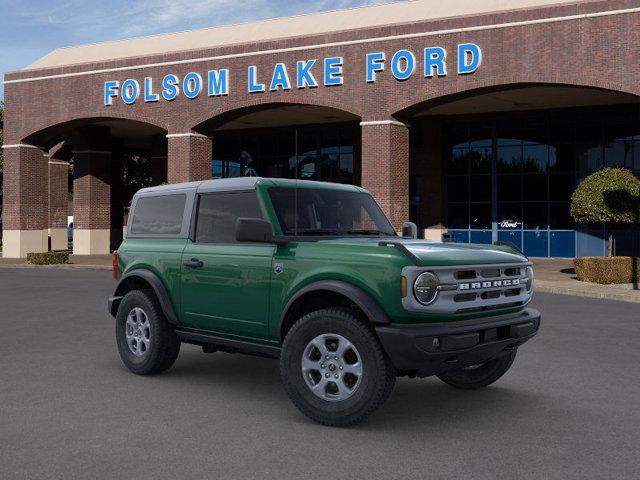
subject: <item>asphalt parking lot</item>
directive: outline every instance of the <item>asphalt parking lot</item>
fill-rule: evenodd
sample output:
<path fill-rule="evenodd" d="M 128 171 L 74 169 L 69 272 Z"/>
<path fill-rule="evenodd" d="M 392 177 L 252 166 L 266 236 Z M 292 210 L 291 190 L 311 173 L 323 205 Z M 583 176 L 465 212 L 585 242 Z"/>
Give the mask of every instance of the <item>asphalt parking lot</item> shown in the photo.
<path fill-rule="evenodd" d="M 114 324 L 104 306 L 114 284 L 108 271 L 0 268 L 0 479 L 187 479 L 196 478 L 245 479 L 414 479 L 459 478 L 488 479 L 640 479 L 640 317 L 637 304 L 538 293 L 534 305 L 544 312 L 541 334 L 520 350 L 513 368 L 500 382 L 480 392 L 460 392 L 434 379 L 400 379 L 389 401 L 366 423 L 350 430 L 321 427 L 304 418 L 291 404 L 280 385 L 277 362 L 261 358 L 218 353 L 207 355 L 194 346 L 185 346 L 172 371 L 156 377 L 138 377 L 127 372 L 119 360 L 114 341 Z"/>

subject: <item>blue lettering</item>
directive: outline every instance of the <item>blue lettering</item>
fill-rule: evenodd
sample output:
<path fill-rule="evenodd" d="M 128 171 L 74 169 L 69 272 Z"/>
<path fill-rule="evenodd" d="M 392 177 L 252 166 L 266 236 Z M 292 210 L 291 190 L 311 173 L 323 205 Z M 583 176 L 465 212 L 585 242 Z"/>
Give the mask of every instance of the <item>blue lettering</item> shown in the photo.
<path fill-rule="evenodd" d="M 257 82 L 256 78 L 257 78 L 257 66 L 248 66 L 248 93 L 257 93 L 265 91 L 265 85 Z"/>
<path fill-rule="evenodd" d="M 140 87 L 138 81 L 134 79 L 126 79 L 122 84 L 121 95 L 123 102 L 130 105 L 135 103 L 139 96 L 140 92 Z"/>
<path fill-rule="evenodd" d="M 374 53 L 370 53 L 366 55 L 366 81 L 370 83 L 376 81 L 376 72 L 380 72 L 384 71 L 385 67 L 384 63 L 386 59 L 386 54 L 383 52 L 378 52 Z"/>
<path fill-rule="evenodd" d="M 433 70 L 435 70 L 438 77 L 447 75 L 446 64 L 445 62 L 446 58 L 446 49 L 439 47 L 432 47 L 424 49 L 424 77 L 433 77 Z"/>
<path fill-rule="evenodd" d="M 111 106 L 113 103 L 113 98 L 117 97 L 118 93 L 119 81 L 108 81 L 104 83 L 104 106 Z"/>
<path fill-rule="evenodd" d="M 281 88 L 284 90 L 290 90 L 291 88 L 290 82 L 285 64 L 281 63 L 277 63 L 274 68 L 274 70 L 270 86 L 270 91 L 275 91 Z"/>
<path fill-rule="evenodd" d="M 224 69 L 220 70 L 210 70 L 208 73 L 208 96 L 223 96 L 228 95 L 229 91 L 229 82 L 228 69 Z"/>
<path fill-rule="evenodd" d="M 168 101 L 172 101 L 177 97 L 179 93 L 179 89 L 178 85 L 179 81 L 177 76 L 173 74 L 169 74 L 164 77 L 162 83 L 163 90 L 161 94 L 164 99 Z"/>
<path fill-rule="evenodd" d="M 312 59 L 310 60 L 302 61 L 298 61 L 296 65 L 296 74 L 297 88 L 300 89 L 307 87 L 312 88 L 318 87 L 318 83 L 312 73 L 311 70 L 316 63 L 317 59 Z"/>
<path fill-rule="evenodd" d="M 202 79 L 201 75 L 196 72 L 188 72 L 183 79 L 183 84 L 182 86 L 184 94 L 187 98 L 192 99 L 197 98 L 200 94 L 202 90 Z"/>
<path fill-rule="evenodd" d="M 391 71 L 394 77 L 399 80 L 406 80 L 411 77 L 415 70 L 416 62 L 414 54 L 408 50 L 398 50 L 393 56 L 391 60 Z"/>
<path fill-rule="evenodd" d="M 482 53 L 480 47 L 474 43 L 458 44 L 458 74 L 469 74 L 474 72 L 478 69 L 482 62 Z"/>
<path fill-rule="evenodd" d="M 343 79 L 342 75 L 343 71 L 343 57 L 330 57 L 324 59 L 324 85 L 326 86 L 343 85 Z"/>
<path fill-rule="evenodd" d="M 159 94 L 153 92 L 153 79 L 150 77 L 145 77 L 144 82 L 144 102 L 157 102 L 159 99 Z"/>

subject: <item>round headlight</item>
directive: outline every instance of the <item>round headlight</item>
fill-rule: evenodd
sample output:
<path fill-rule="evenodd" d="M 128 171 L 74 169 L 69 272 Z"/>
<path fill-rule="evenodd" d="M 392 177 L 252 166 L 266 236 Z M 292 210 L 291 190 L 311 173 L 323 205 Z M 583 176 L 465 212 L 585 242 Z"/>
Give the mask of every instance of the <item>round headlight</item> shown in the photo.
<path fill-rule="evenodd" d="M 533 290 L 534 280 L 534 276 L 533 269 L 531 266 L 527 266 L 525 271 L 526 279 L 526 286 L 527 292 L 531 292 Z"/>
<path fill-rule="evenodd" d="M 414 294 L 417 300 L 423 305 L 428 305 L 435 301 L 438 292 L 439 280 L 435 274 L 431 272 L 425 272 L 418 276 L 414 284 Z"/>

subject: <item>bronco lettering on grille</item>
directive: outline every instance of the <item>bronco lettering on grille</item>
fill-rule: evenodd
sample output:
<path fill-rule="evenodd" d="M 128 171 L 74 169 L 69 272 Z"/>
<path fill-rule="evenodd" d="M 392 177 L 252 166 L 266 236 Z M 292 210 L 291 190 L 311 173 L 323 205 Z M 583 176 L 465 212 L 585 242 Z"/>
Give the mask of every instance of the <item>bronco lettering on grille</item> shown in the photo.
<path fill-rule="evenodd" d="M 471 290 L 489 288 L 499 287 L 516 286 L 520 286 L 520 279 L 507 279 L 503 280 L 487 281 L 480 282 L 462 283 L 458 286 L 459 290 Z"/>

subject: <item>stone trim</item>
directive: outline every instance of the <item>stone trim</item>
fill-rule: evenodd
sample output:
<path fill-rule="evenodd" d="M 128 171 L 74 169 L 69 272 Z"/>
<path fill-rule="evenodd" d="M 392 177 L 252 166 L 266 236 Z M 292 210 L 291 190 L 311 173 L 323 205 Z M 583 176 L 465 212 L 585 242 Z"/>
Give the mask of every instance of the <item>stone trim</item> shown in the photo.
<path fill-rule="evenodd" d="M 24 148 L 41 149 L 40 147 L 32 145 L 20 143 L 21 144 L 16 144 L 2 145 L 1 147 L 2 149 L 19 148 Z"/>
<path fill-rule="evenodd" d="M 194 137 L 197 138 L 210 139 L 211 137 L 202 134 L 191 132 L 187 133 L 180 133 L 168 134 L 167 133 L 166 138 L 170 139 L 171 138 Z M 161 158 L 165 158 L 167 156 L 165 156 Z"/>
<path fill-rule="evenodd" d="M 368 126 L 389 125 L 393 125 L 405 127 L 409 128 L 409 125 L 406 124 L 399 121 L 393 120 L 381 120 L 379 121 L 364 121 L 360 122 L 359 126 Z"/>

